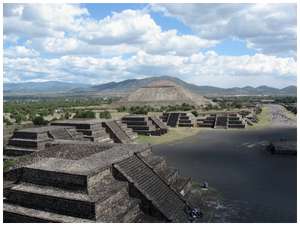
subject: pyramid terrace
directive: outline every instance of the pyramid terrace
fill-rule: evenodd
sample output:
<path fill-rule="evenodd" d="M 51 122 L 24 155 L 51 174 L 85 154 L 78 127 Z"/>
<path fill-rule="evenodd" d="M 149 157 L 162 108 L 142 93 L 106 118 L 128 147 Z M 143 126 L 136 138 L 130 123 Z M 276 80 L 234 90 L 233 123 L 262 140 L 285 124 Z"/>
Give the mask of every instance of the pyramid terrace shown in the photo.
<path fill-rule="evenodd" d="M 124 144 L 97 144 L 89 142 L 79 142 L 75 144 L 54 143 L 42 151 L 34 153 L 27 157 L 26 161 L 20 162 L 19 166 L 5 175 L 6 178 L 15 179 L 11 187 L 5 192 L 4 211 L 4 222 L 138 222 L 191 222 L 190 212 L 192 208 L 187 199 L 187 194 L 191 186 L 189 178 L 179 176 L 177 170 L 168 167 L 162 157 L 153 156 L 150 145 Z"/>

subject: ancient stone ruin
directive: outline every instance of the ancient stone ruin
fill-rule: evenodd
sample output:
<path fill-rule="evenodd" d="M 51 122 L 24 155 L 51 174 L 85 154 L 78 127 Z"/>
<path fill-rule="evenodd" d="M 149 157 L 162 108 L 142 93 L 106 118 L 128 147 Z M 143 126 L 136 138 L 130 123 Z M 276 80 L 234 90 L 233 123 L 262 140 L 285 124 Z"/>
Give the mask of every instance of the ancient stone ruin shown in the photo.
<path fill-rule="evenodd" d="M 162 157 L 153 156 L 150 145 L 124 144 L 116 144 L 106 143 L 98 144 L 90 142 L 80 142 L 76 143 L 56 143 L 48 144 L 44 150 L 34 153 L 19 161 L 15 168 L 4 175 L 6 179 L 13 180 L 12 184 L 5 192 L 4 207 L 4 222 L 136 222 L 189 222 L 191 207 L 186 197 L 191 187 L 190 178 L 180 177 L 177 170 L 168 167 Z"/>
<path fill-rule="evenodd" d="M 168 125 L 166 126 L 175 127 L 193 127 L 195 123 L 195 119 L 193 115 L 191 113 L 181 112 L 165 112 L 161 117 L 162 121 L 166 123 Z"/>
<path fill-rule="evenodd" d="M 128 128 L 132 128 L 133 131 L 139 134 L 146 135 L 150 135 L 159 136 L 164 134 L 167 133 L 168 129 L 166 125 L 158 118 L 154 116 L 136 115 L 128 115 L 130 116 L 125 116 L 122 118 L 122 122 L 126 124 Z"/>
<path fill-rule="evenodd" d="M 72 126 L 76 128 L 76 131 L 82 133 L 85 139 L 88 140 L 95 142 L 99 142 L 103 143 L 108 142 L 113 142 L 106 130 L 103 126 L 101 120 L 94 119 L 90 119 L 84 120 L 82 119 L 78 120 L 72 119 L 74 120 L 61 120 L 52 122 L 51 125 L 62 126 Z"/>
<path fill-rule="evenodd" d="M 33 153 L 44 149 L 46 144 L 59 140 L 70 141 L 88 141 L 100 143 L 132 143 L 137 138 L 137 134 L 135 133 L 129 128 L 118 120 L 109 120 L 105 121 L 97 120 L 79 120 L 65 120 L 52 122 L 50 126 L 23 129 L 15 131 L 13 135 L 9 140 L 7 145 L 4 150 L 4 155 L 6 159 Z"/>
<path fill-rule="evenodd" d="M 198 106 L 204 106 L 208 104 L 212 104 L 212 102 L 204 97 L 197 94 L 191 92 L 180 86 L 174 82 L 169 81 L 165 80 L 159 80 L 161 81 L 156 81 L 144 87 L 138 89 L 134 92 L 125 97 L 120 100 L 119 105 L 129 106 L 132 105 L 144 105 L 159 106 L 176 105 L 180 105 L 184 103 L 193 105 Z"/>
<path fill-rule="evenodd" d="M 205 127 L 221 129 L 234 128 L 245 128 L 247 124 L 245 120 L 240 114 L 236 113 L 226 113 L 221 112 L 223 113 L 217 113 L 205 115 L 198 118 L 197 119 L 197 126 L 200 127 Z"/>
<path fill-rule="evenodd" d="M 66 126 L 67 127 L 53 126 L 45 126 L 41 127 L 22 129 L 14 132 L 13 136 L 9 140 L 7 145 L 4 150 L 4 156 L 8 157 L 9 156 L 19 156 L 23 155 L 30 154 L 37 151 L 45 149 L 45 144 L 54 140 L 83 140 L 83 136 L 80 132 L 79 134 L 74 127 Z"/>

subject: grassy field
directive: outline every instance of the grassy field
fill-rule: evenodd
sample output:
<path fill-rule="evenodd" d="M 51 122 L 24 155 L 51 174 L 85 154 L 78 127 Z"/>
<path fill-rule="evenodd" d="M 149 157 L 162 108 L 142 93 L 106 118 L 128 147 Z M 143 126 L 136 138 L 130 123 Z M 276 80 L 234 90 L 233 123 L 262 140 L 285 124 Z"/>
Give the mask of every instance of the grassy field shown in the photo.
<path fill-rule="evenodd" d="M 271 124 L 271 114 L 268 108 L 266 107 L 262 107 L 262 111 L 261 113 L 257 115 L 258 119 L 258 123 L 254 123 L 254 125 L 253 126 L 249 126 L 246 128 L 253 128 L 253 129 L 269 127 Z"/>
<path fill-rule="evenodd" d="M 193 128 L 180 127 L 176 128 L 169 128 L 169 132 L 161 136 L 150 136 L 138 135 L 137 142 L 138 143 L 142 143 L 159 144 L 168 143 L 186 138 L 187 137 L 192 136 L 200 132 L 201 130 L 202 129 L 197 127 Z"/>

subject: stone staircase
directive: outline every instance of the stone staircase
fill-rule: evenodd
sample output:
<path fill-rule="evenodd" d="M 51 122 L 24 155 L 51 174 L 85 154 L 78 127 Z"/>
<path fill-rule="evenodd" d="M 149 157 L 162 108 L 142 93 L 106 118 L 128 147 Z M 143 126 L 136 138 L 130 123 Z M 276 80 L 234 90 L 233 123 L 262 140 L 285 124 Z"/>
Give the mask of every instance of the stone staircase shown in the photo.
<path fill-rule="evenodd" d="M 132 142 L 131 138 L 127 135 L 125 131 L 114 121 L 105 121 L 104 123 L 103 121 L 103 126 L 107 128 L 106 129 L 110 135 L 110 136 L 114 141 L 116 143 L 123 143 L 127 144 Z"/>
<path fill-rule="evenodd" d="M 149 116 L 149 120 L 151 120 L 154 125 L 161 131 L 161 134 L 164 134 L 168 132 L 168 128 L 160 119 L 155 116 Z"/>
<path fill-rule="evenodd" d="M 55 139 L 71 140 L 73 140 L 73 138 L 69 132 L 68 133 L 67 128 L 60 128 L 58 129 L 49 131 L 50 135 Z"/>
<path fill-rule="evenodd" d="M 102 121 L 91 119 L 93 120 L 87 120 L 81 119 L 83 120 L 69 120 L 55 121 L 51 123 L 51 125 L 62 126 L 72 126 L 76 128 L 76 131 L 82 134 L 84 139 L 89 141 L 101 143 L 112 143 L 113 141 L 110 137 L 108 133 L 106 133 L 106 129 L 102 126 Z"/>
<path fill-rule="evenodd" d="M 164 158 L 159 156 L 153 155 L 149 153 L 147 155 L 143 154 L 138 154 L 138 156 L 150 166 L 155 172 L 159 174 L 164 181 L 179 193 L 184 196 L 190 191 L 191 185 L 191 178 L 182 176 L 180 176 L 178 171 L 177 169 L 168 167 L 168 166 Z"/>
<path fill-rule="evenodd" d="M 132 115 L 130 116 L 126 116 L 122 118 L 122 123 L 124 123 L 126 124 L 128 128 L 130 128 L 135 132 L 142 135 L 161 135 L 161 131 L 158 129 L 156 127 L 152 122 L 152 121 L 148 119 L 148 116 L 140 115 Z"/>
<path fill-rule="evenodd" d="M 131 183 L 161 214 L 167 221 L 176 222 L 188 222 L 188 217 L 186 211 L 188 205 L 181 195 L 179 194 L 166 183 L 153 169 L 140 158 L 136 155 L 134 155 L 120 162 L 113 165 L 113 167 Z"/>
<path fill-rule="evenodd" d="M 180 113 L 178 121 L 178 126 L 181 127 L 193 127 L 194 125 L 193 121 L 192 116 L 186 113 Z"/>
<path fill-rule="evenodd" d="M 167 125 L 171 127 L 176 127 L 179 119 L 180 113 L 169 113 L 169 115 L 167 121 Z"/>
<path fill-rule="evenodd" d="M 198 118 L 197 121 L 197 126 L 199 127 L 203 127 L 214 128 L 216 119 L 216 115 L 212 114 L 210 114 L 210 115 L 202 117 L 203 118 Z"/>
<path fill-rule="evenodd" d="M 228 122 L 228 118 L 227 116 L 219 115 L 221 116 L 217 116 L 216 119 L 214 128 L 228 129 L 227 128 Z"/>
<path fill-rule="evenodd" d="M 129 136 L 131 140 L 135 140 L 138 136 L 137 133 L 133 132 L 132 128 L 128 128 L 127 125 L 120 120 L 115 120 L 115 121 L 119 126 L 127 135 L 128 136 Z"/>
<path fill-rule="evenodd" d="M 28 166 L 24 167 L 22 176 L 18 184 L 10 188 L 8 193 L 4 202 L 4 221 L 7 222 L 100 222 L 129 222 L 134 221 L 139 212 L 139 200 L 130 197 L 128 193 L 128 183 L 120 181 L 113 178 L 109 169 L 86 173 L 83 171 L 78 171 L 71 166 L 76 163 L 71 160 L 66 160 L 49 158 Z"/>

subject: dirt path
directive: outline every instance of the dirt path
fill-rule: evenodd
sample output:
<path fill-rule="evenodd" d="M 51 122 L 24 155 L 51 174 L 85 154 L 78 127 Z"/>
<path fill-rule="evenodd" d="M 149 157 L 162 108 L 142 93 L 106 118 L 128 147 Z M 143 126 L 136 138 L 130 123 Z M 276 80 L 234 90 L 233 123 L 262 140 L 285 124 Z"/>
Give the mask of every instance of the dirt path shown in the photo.
<path fill-rule="evenodd" d="M 275 104 L 267 104 L 269 105 L 265 105 L 268 109 L 270 113 L 271 119 L 271 126 L 274 127 L 296 127 L 297 125 L 297 116 L 292 113 L 286 110 L 283 106 Z"/>

